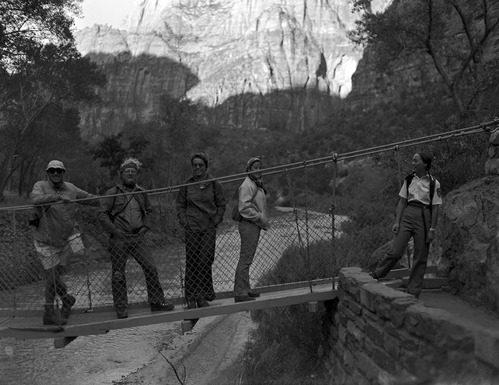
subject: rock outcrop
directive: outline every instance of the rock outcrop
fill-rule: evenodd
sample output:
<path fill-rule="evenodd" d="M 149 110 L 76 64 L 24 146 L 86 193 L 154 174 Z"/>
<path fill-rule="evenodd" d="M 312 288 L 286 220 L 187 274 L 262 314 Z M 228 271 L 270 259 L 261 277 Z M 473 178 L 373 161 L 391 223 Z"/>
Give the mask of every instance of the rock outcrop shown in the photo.
<path fill-rule="evenodd" d="M 79 31 L 76 35 L 77 45 L 80 51 L 102 66 L 109 79 L 106 89 L 100 95 L 104 102 L 102 106 L 82 111 L 82 131 L 86 138 L 119 131 L 126 120 L 140 118 L 148 119 L 157 114 L 159 96 L 166 92 L 175 97 L 186 96 L 217 111 L 218 121 L 213 123 L 229 128 L 234 127 L 255 128 L 276 125 L 292 130 L 302 130 L 312 126 L 326 116 L 335 98 L 343 98 L 352 90 L 351 78 L 363 53 L 347 38 L 347 32 L 353 28 L 359 15 L 352 13 L 348 0 L 169 0 L 160 1 L 143 0 L 130 17 L 126 30 L 117 30 L 110 27 L 96 26 Z M 392 0 L 376 0 L 374 5 L 376 9 L 384 9 Z"/>
<path fill-rule="evenodd" d="M 487 176 L 469 183 L 449 193 L 445 198 L 443 209 L 443 217 L 439 228 L 442 233 L 441 255 L 438 262 L 440 275 L 448 276 L 449 281 L 455 292 L 473 303 L 487 306 L 494 310 L 499 311 L 499 174 L 497 164 L 497 147 L 499 143 L 499 128 L 491 133 L 489 159 L 486 166 Z"/>

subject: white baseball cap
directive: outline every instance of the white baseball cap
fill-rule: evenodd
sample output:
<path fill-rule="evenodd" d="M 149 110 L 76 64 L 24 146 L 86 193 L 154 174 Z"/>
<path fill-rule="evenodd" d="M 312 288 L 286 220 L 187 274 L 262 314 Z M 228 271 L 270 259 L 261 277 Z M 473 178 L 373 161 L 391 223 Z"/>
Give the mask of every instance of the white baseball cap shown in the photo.
<path fill-rule="evenodd" d="M 65 171 L 66 171 L 64 164 L 61 161 L 57 160 L 53 160 L 49 162 L 47 166 L 46 171 L 52 168 L 57 169 L 61 169 Z"/>

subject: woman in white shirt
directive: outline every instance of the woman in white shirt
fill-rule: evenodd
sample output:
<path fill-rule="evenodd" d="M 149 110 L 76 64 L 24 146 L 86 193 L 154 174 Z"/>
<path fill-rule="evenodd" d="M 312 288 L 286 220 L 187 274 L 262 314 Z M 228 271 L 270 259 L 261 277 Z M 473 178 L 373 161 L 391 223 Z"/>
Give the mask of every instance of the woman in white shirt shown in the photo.
<path fill-rule="evenodd" d="M 430 244 L 434 238 L 439 208 L 442 203 L 440 184 L 430 173 L 432 156 L 423 152 L 415 154 L 412 159 L 413 173 L 406 177 L 399 193 L 399 201 L 396 212 L 396 220 L 392 230 L 396 235 L 391 248 L 387 253 L 385 259 L 380 262 L 375 270 L 371 275 L 376 279 L 383 278 L 400 259 L 403 255 L 410 239 L 414 239 L 413 265 L 407 286 L 407 292 L 418 298 L 422 289 L 424 276 L 426 268 Z"/>

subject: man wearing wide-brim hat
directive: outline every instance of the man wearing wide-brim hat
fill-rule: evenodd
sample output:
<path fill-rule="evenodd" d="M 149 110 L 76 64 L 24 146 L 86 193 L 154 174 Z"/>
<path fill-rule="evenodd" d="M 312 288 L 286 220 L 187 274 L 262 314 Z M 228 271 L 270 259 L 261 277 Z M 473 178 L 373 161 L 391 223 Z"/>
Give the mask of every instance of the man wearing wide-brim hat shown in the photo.
<path fill-rule="evenodd" d="M 44 293 L 45 299 L 43 325 L 60 325 L 65 324 L 70 311 L 76 300 L 68 291 L 66 284 L 62 281 L 61 276 L 67 263 L 68 257 L 72 253 L 83 253 L 83 244 L 81 240 L 79 227 L 75 220 L 76 214 L 76 206 L 71 203 L 75 200 L 97 197 L 64 180 L 66 169 L 62 161 L 53 160 L 48 163 L 46 170 L 47 179 L 35 183 L 31 193 L 31 199 L 35 207 L 35 222 L 34 242 L 35 248 L 45 271 L 46 281 Z M 60 314 L 54 313 L 54 302 L 57 296 L 61 297 L 62 307 Z M 94 206 L 100 205 L 98 199 L 89 199 L 77 203 Z"/>

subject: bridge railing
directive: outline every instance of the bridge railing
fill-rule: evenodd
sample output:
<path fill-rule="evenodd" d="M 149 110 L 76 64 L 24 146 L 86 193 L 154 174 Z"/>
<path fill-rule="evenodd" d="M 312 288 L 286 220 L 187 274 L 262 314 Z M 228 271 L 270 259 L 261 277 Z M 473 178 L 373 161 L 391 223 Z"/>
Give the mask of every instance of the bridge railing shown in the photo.
<path fill-rule="evenodd" d="M 176 192 L 165 192 L 150 195 L 153 211 L 149 221 L 151 230 L 144 235 L 137 235 L 119 240 L 110 238 L 99 222 L 97 216 L 98 208 L 71 203 L 76 206 L 76 220 L 79 233 L 72 241 L 61 248 L 44 249 L 34 243 L 34 227 L 27 224 L 33 210 L 25 207 L 0 212 L 2 232 L 0 250 L 0 259 L 3 265 L 0 271 L 0 312 L 5 315 L 22 315 L 42 311 L 44 306 L 45 271 L 39 257 L 40 252 L 46 258 L 69 259 L 61 279 L 67 284 L 69 294 L 76 297 L 75 309 L 94 310 L 113 306 L 112 282 L 113 278 L 111 259 L 126 256 L 126 289 L 129 306 L 148 302 L 150 297 L 156 298 L 162 294 L 155 292 L 162 289 L 165 298 L 186 306 L 185 290 L 186 246 L 196 247 L 201 260 L 205 245 L 189 244 L 183 228 L 178 224 L 175 206 Z M 264 291 L 276 290 L 276 285 L 292 284 L 306 286 L 317 280 L 331 279 L 334 275 L 333 216 L 329 213 L 313 211 L 306 207 L 271 207 L 270 229 L 261 233 L 256 253 L 250 269 L 250 285 Z M 240 237 L 237 223 L 230 218 L 230 211 L 237 201 L 228 199 L 224 221 L 216 228 L 216 239 L 212 273 L 213 290 L 218 298 L 233 296 L 235 270 L 238 263 L 240 250 Z M 342 225 L 349 219 L 345 216 L 335 216 L 334 227 L 334 237 L 341 237 Z M 141 267 L 141 262 L 153 259 L 161 288 L 154 284 L 155 272 Z M 45 215 L 41 218 L 39 226 L 44 228 Z M 203 274 L 201 268 L 196 274 Z M 295 178 L 301 178 L 298 172 Z"/>
<path fill-rule="evenodd" d="M 411 159 L 413 148 L 401 154 L 401 148 L 483 132 L 483 124 L 469 129 L 427 137 L 340 155 L 334 154 L 327 157 L 270 168 L 263 170 L 265 182 L 274 196 L 270 214 L 271 229 L 262 232 L 250 273 L 250 285 L 264 291 L 277 290 L 285 285 L 301 285 L 311 287 L 318 280 L 332 280 L 342 266 L 370 266 L 392 239 L 391 231 L 401 177 L 410 171 L 410 165 L 402 164 L 401 159 Z M 62 276 L 70 294 L 76 297 L 75 309 L 92 310 L 113 308 L 113 277 L 111 257 L 128 254 L 125 277 L 127 298 L 129 306 L 147 303 L 151 297 L 157 298 L 162 296 L 186 307 L 185 288 L 186 246 L 202 246 L 186 243 L 185 233 L 178 223 L 175 206 L 177 186 L 150 191 L 149 195 L 153 208 L 149 224 L 151 229 L 146 235 L 131 237 L 120 243 L 111 240 L 98 221 L 97 208 L 69 202 L 77 208 L 77 221 L 80 232 L 71 245 L 61 249 L 35 249 L 34 228 L 27 223 L 32 211 L 32 206 L 0 208 L 0 315 L 22 315 L 42 311 L 45 300 L 45 274 L 39 255 L 45 253 L 48 257 L 68 254 L 67 272 Z M 227 204 L 225 219 L 216 230 L 215 252 L 211 271 L 214 292 L 218 298 L 233 296 L 235 271 L 239 260 L 240 242 L 238 223 L 229 218 L 236 201 L 230 198 L 243 179 L 244 174 L 218 178 L 223 183 Z M 321 178 L 329 182 L 330 195 L 326 197 L 313 192 L 314 178 Z M 338 167 L 341 162 L 350 177 L 344 181 Z M 396 164 L 391 169 L 391 178 L 387 179 L 386 169 L 389 162 Z M 153 268 L 141 268 L 149 258 L 154 261 Z M 284 196 L 285 203 L 274 197 L 278 194 Z M 125 290 L 123 285 L 115 285 L 115 290 Z M 380 160 L 379 153 L 385 153 L 386 158 Z M 399 173 L 394 175 L 393 170 L 398 165 Z M 356 158 L 360 161 L 346 163 Z M 159 284 L 154 280 L 157 273 Z"/>

